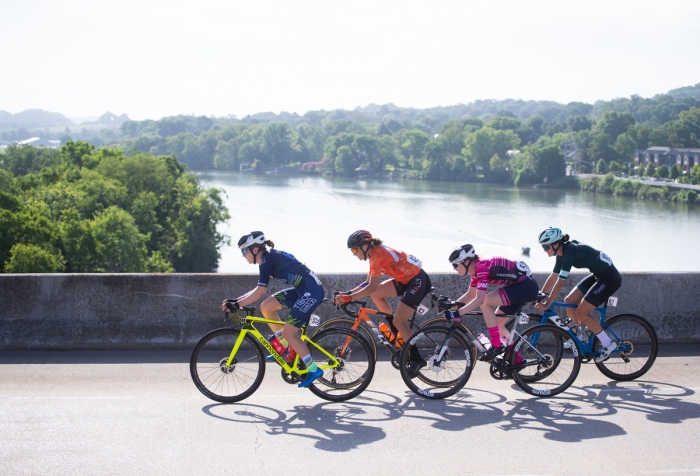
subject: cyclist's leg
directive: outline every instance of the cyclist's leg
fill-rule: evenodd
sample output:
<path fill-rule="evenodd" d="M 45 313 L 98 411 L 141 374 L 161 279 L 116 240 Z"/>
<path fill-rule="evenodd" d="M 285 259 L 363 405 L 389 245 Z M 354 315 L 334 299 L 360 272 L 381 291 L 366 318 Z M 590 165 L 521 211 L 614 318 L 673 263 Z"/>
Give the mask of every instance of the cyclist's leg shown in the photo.
<path fill-rule="evenodd" d="M 380 312 L 391 314 L 393 309 L 387 299 L 390 297 L 395 297 L 401 294 L 397 293 L 396 285 L 402 285 L 393 279 L 389 279 L 381 283 L 371 295 L 371 298 Z"/>
<path fill-rule="evenodd" d="M 567 304 L 572 304 L 579 305 L 582 301 L 585 294 L 589 291 L 596 281 L 595 275 L 591 274 L 580 281 L 577 285 L 566 297 L 564 301 Z M 570 320 L 573 320 L 576 324 L 580 326 L 582 321 L 578 314 L 577 308 L 566 308 L 567 316 Z M 591 319 L 596 319 L 591 315 Z"/>
<path fill-rule="evenodd" d="M 283 290 L 265 299 L 260 306 L 260 311 L 264 318 L 267 319 L 280 321 L 279 325 L 270 324 L 269 326 L 273 332 L 277 332 L 283 329 L 284 326 L 276 312 L 287 307 L 286 304 L 289 290 Z M 294 300 L 296 300 L 295 296 Z"/>
<path fill-rule="evenodd" d="M 304 363 L 308 373 L 305 379 L 298 386 L 305 387 L 323 374 L 312 359 L 307 345 L 303 342 L 299 334 L 299 328 L 308 321 L 313 311 L 320 305 L 323 300 L 324 293 L 321 286 L 307 285 L 306 291 L 294 304 L 284 326 L 283 335 Z"/>
<path fill-rule="evenodd" d="M 424 270 L 422 270 L 406 284 L 397 283 L 395 286 L 396 295 L 402 296 L 398 305 L 394 318 L 394 324 L 406 342 L 411 336 L 414 333 L 408 324 L 408 320 L 410 319 L 423 298 L 429 293 L 432 286 L 430 278 Z"/>

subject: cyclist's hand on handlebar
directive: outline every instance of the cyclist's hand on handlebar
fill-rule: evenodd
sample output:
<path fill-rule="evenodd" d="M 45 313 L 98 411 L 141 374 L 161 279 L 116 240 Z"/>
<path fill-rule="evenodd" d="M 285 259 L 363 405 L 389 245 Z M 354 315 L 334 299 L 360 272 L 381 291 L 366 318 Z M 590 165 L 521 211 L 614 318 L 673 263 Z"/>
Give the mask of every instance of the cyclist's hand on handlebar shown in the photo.
<path fill-rule="evenodd" d="M 535 305 L 535 306 L 539 311 L 543 311 L 547 310 L 550 306 L 547 302 L 541 303 L 543 302 L 537 302 Z"/>
<path fill-rule="evenodd" d="M 451 320 L 456 319 L 461 317 L 459 311 L 457 310 L 444 310 L 444 315 L 447 320 Z"/>
<path fill-rule="evenodd" d="M 236 299 L 225 299 L 222 303 L 222 310 L 225 312 L 236 312 L 240 307 Z"/>
<path fill-rule="evenodd" d="M 333 301 L 335 304 L 339 305 L 346 304 L 352 301 L 351 295 L 347 294 L 337 294 L 339 295 L 334 296 Z"/>

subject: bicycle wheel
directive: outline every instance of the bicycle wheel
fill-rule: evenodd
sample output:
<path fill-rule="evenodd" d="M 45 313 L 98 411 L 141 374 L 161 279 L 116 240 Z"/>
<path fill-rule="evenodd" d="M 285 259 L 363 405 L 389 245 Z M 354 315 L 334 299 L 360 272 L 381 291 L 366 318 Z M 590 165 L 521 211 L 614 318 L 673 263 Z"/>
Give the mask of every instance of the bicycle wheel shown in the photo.
<path fill-rule="evenodd" d="M 344 401 L 355 397 L 367 388 L 373 378 L 375 367 L 375 363 L 370 346 L 360 334 L 345 327 L 326 328 L 320 332 L 314 334 L 313 340 L 307 343 L 313 359 L 324 372 L 315 382 L 308 387 L 315 395 L 330 401 Z M 334 368 L 329 367 L 335 362 L 322 349 L 330 354 L 339 361 L 340 365 Z"/>
<path fill-rule="evenodd" d="M 653 365 L 658 351 L 658 339 L 653 327 L 642 317 L 632 314 L 619 314 L 605 321 L 604 327 L 611 339 L 618 342 L 618 348 L 605 362 L 595 364 L 603 374 L 612 379 L 621 381 L 632 380 L 644 375 Z M 600 348 L 600 341 L 596 338 L 592 348 L 595 352 Z"/>
<path fill-rule="evenodd" d="M 454 331 L 448 341 L 447 338 L 450 328 L 439 324 L 419 329 L 404 346 L 401 354 L 400 365 L 401 376 L 408 387 L 415 393 L 425 398 L 432 399 L 442 399 L 450 396 L 462 389 L 470 377 L 474 362 L 474 356 L 471 343 L 468 342 L 461 332 Z M 412 348 L 416 348 L 427 364 L 414 378 L 410 377 L 407 369 L 411 359 Z"/>
<path fill-rule="evenodd" d="M 441 317 L 437 317 L 427 320 L 419 326 L 419 329 L 424 329 L 430 326 L 435 325 L 440 325 L 447 328 L 451 327 L 453 321 L 449 321 L 445 318 Z M 458 322 L 460 323 L 455 323 L 458 331 L 462 333 L 464 338 L 471 344 L 472 350 L 472 356 L 476 356 L 478 352 L 477 346 L 470 342 L 469 335 L 474 335 L 468 327 L 462 322 Z M 473 365 L 476 365 L 477 361 L 473 359 Z"/>
<path fill-rule="evenodd" d="M 194 347 L 190 361 L 190 371 L 192 379 L 195 385 L 204 395 L 213 400 L 224 403 L 232 403 L 245 399 L 257 390 L 263 379 L 265 372 L 265 355 L 259 343 L 249 333 L 245 336 L 234 358 L 231 366 L 226 367 L 226 363 L 236 342 L 240 335 L 240 329 L 225 328 L 215 330 L 205 335 Z"/>
<path fill-rule="evenodd" d="M 315 335 L 316 335 L 323 330 L 334 327 L 342 327 L 351 328 L 354 324 L 355 320 L 340 317 L 328 320 L 318 325 L 311 336 L 313 340 Z M 377 349 L 375 340 L 372 332 L 363 321 L 361 322 L 356 331 L 364 338 L 370 346 L 374 362 L 377 358 Z"/>
<path fill-rule="evenodd" d="M 579 372 L 581 364 L 581 357 L 577 345 L 567 351 L 562 345 L 571 338 L 566 332 L 555 326 L 549 325 L 539 325 L 525 330 L 515 342 L 513 350 L 509 357 L 511 366 L 516 367 L 511 373 L 517 385 L 524 391 L 532 395 L 542 397 L 556 395 L 566 390 L 575 380 Z M 524 360 L 516 365 L 517 354 Z"/>

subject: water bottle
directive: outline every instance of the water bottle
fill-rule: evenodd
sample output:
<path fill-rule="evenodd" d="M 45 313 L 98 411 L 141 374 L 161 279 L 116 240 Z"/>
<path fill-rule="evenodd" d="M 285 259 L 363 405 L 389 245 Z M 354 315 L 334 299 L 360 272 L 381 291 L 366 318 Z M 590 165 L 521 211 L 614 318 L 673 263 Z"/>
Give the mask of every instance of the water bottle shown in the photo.
<path fill-rule="evenodd" d="M 397 334 L 396 339 L 394 343 L 397 348 L 401 348 L 403 347 L 405 343 L 404 340 L 400 334 L 401 333 Z"/>
<path fill-rule="evenodd" d="M 395 337 L 390 328 L 385 323 L 381 322 L 380 322 L 378 326 L 379 329 L 387 340 L 391 343 L 393 343 L 395 339 Z"/>
<path fill-rule="evenodd" d="M 268 340 L 275 350 L 277 352 L 280 354 L 284 354 L 286 351 L 286 349 L 282 344 L 275 334 L 271 334 L 268 338 Z"/>
<path fill-rule="evenodd" d="M 483 333 L 480 333 L 477 337 L 478 341 L 488 350 L 491 346 L 491 344 L 490 339 L 486 337 Z"/>
<path fill-rule="evenodd" d="M 291 345 L 287 348 L 287 354 L 286 352 L 285 358 L 288 363 L 293 363 L 294 360 L 296 355 L 296 352 Z"/>

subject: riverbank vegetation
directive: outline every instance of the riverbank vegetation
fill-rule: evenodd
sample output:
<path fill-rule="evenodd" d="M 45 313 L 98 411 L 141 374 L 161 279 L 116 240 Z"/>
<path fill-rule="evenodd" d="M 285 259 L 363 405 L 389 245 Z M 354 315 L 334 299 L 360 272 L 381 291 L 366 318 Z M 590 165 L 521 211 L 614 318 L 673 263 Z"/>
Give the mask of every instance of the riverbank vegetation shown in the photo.
<path fill-rule="evenodd" d="M 59 150 L 26 146 L 9 146 L 0 157 L 0 272 L 12 273 L 45 272 L 200 272 L 216 270 L 219 257 L 218 247 L 224 238 L 216 231 L 216 225 L 229 217 L 216 189 L 203 189 L 197 180 L 175 156 L 158 156 L 148 153 L 135 153 L 128 156 L 118 149 L 96 148 L 88 143 L 70 141 Z"/>
<path fill-rule="evenodd" d="M 649 184 L 642 182 L 616 178 L 613 173 L 609 173 L 602 177 L 595 177 L 579 180 L 581 190 L 590 192 L 611 194 L 623 196 L 631 196 L 643 199 L 668 201 L 686 204 L 700 204 L 700 200 L 698 200 L 698 192 L 694 190 L 673 187 L 666 185 L 662 186 Z M 693 177 L 700 179 L 700 166 L 695 166 L 693 170 Z"/>

